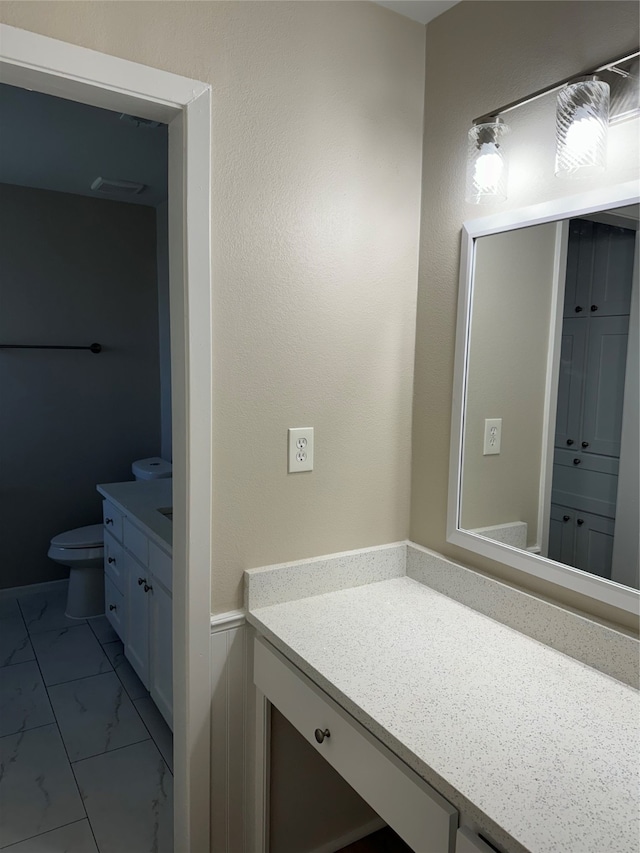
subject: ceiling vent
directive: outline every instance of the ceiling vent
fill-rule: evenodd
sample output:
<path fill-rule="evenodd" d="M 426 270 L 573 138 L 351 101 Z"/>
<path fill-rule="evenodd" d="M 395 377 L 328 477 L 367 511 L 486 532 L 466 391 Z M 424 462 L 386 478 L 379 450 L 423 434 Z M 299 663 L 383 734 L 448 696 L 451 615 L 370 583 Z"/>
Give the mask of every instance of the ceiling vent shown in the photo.
<path fill-rule="evenodd" d="M 144 118 L 123 113 L 119 116 L 121 120 L 134 125 L 137 127 L 156 128 L 160 127 L 162 123 L 160 122 Z"/>
<path fill-rule="evenodd" d="M 108 196 L 130 196 L 138 194 L 144 190 L 146 185 L 139 183 L 121 180 L 106 179 L 102 177 L 98 177 L 91 183 L 91 189 L 96 192 Z"/>

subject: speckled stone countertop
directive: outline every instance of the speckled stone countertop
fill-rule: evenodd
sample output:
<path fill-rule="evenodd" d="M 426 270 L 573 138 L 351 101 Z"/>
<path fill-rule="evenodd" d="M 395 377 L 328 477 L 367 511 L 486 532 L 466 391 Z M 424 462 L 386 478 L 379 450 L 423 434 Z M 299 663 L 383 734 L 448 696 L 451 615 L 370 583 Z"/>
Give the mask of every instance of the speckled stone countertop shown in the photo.
<path fill-rule="evenodd" d="M 640 700 L 636 690 L 481 614 L 408 577 L 401 577 L 250 610 L 246 617 L 257 630 L 376 737 L 507 850 L 522 853 L 637 853 L 640 830 L 638 818 L 640 770 Z"/>
<path fill-rule="evenodd" d="M 101 484 L 96 487 L 99 493 L 108 499 L 125 514 L 164 550 L 171 553 L 173 528 L 172 522 L 158 510 L 172 508 L 172 478 L 154 480 Z"/>

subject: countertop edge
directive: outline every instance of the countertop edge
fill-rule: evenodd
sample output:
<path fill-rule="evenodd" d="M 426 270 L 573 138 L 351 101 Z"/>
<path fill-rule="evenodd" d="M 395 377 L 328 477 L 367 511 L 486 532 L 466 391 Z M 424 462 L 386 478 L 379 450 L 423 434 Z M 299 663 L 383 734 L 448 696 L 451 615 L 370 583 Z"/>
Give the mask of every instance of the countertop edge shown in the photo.
<path fill-rule="evenodd" d="M 168 519 L 151 517 L 147 522 L 143 513 L 157 512 L 157 507 L 137 505 L 135 500 L 129 503 L 114 495 L 110 487 L 115 486 L 133 485 L 136 481 L 128 481 L 124 483 L 115 483 L 97 484 L 96 489 L 101 495 L 112 503 L 138 527 L 143 528 L 143 532 L 160 548 L 172 557 L 172 541 L 167 541 L 161 533 L 153 528 L 153 522 L 171 524 Z M 150 481 L 151 482 L 166 482 L 166 480 Z M 140 498 L 140 503 L 145 502 Z"/>

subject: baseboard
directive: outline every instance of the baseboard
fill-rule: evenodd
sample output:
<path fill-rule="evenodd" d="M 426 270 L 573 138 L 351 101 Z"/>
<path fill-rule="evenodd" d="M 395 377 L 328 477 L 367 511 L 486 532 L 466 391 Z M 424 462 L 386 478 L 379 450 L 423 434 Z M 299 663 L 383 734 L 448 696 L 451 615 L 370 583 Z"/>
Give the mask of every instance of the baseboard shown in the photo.
<path fill-rule="evenodd" d="M 7 598 L 11 598 L 33 593 L 43 593 L 60 589 L 68 585 L 68 578 L 65 578 L 57 580 L 51 581 L 16 587 L 0 589 L 0 600 Z"/>
<path fill-rule="evenodd" d="M 355 829 L 344 835 L 308 852 L 310 853 L 336 853 L 345 847 L 387 826 L 382 819 L 378 818 L 362 826 Z"/>

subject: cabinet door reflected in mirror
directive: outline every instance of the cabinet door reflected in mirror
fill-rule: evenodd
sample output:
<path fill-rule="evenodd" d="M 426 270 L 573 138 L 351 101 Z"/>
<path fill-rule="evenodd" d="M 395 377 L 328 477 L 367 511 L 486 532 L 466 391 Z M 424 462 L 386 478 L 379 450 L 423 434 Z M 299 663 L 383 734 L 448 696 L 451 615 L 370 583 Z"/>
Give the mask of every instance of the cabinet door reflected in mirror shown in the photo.
<path fill-rule="evenodd" d="M 638 518 L 633 496 L 638 487 L 638 397 L 637 358 L 628 347 L 628 339 L 638 340 L 638 272 L 634 265 L 638 224 L 638 205 L 478 237 L 476 238 L 468 333 L 458 528 L 638 589 Z"/>

